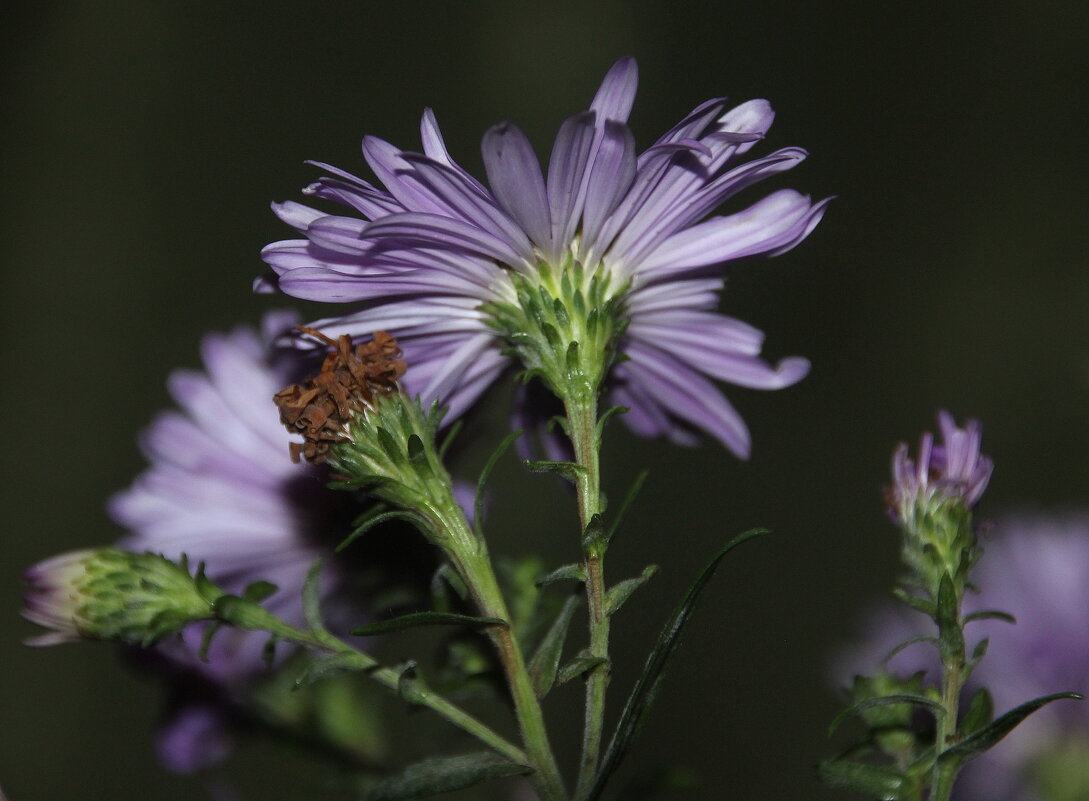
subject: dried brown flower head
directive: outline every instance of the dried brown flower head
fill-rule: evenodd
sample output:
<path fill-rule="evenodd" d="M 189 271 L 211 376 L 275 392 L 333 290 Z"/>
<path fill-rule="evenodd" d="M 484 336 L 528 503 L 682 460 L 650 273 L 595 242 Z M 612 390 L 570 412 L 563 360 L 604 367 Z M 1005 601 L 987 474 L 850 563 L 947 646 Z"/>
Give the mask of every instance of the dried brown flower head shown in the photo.
<path fill-rule="evenodd" d="M 397 381 L 408 368 L 394 337 L 383 331 L 375 332 L 371 341 L 354 345 L 349 336 L 343 335 L 336 341 L 314 329 L 296 325 L 297 330 L 318 339 L 331 347 L 317 375 L 299 384 L 294 384 L 277 393 L 274 398 L 284 424 L 292 433 L 301 433 L 305 439 L 304 443 L 291 442 L 290 447 L 292 461 L 299 462 L 301 457 L 314 464 L 322 463 L 332 445 L 349 439 L 346 432 L 353 415 L 373 405 L 374 397 L 398 391 Z"/>

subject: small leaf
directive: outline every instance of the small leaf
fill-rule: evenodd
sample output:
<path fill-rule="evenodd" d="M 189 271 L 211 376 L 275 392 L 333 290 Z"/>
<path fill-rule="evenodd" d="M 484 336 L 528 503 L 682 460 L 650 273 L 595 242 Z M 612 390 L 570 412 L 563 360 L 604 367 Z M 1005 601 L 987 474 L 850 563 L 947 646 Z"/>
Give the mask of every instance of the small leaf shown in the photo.
<path fill-rule="evenodd" d="M 968 761 L 980 755 L 1000 741 L 1027 717 L 1044 706 L 1056 700 L 1065 699 L 1084 700 L 1084 695 L 1071 692 L 1066 692 L 1044 696 L 1025 703 L 999 717 L 986 726 L 942 752 L 938 758 L 939 769 L 955 771 Z"/>
<path fill-rule="evenodd" d="M 608 616 L 615 614 L 634 592 L 655 574 L 659 569 L 657 565 L 650 565 L 644 569 L 640 576 L 619 582 L 607 591 L 605 598 L 604 613 Z"/>
<path fill-rule="evenodd" d="M 969 614 L 963 618 L 965 624 L 971 622 L 980 620 L 995 619 L 1000 620 L 1012 624 L 1016 624 L 1016 618 L 1011 614 L 998 610 L 983 610 Z"/>
<path fill-rule="evenodd" d="M 533 769 L 528 766 L 512 762 L 490 752 L 428 759 L 406 767 L 398 774 L 382 781 L 371 789 L 364 797 L 365 801 L 406 801 L 410 799 L 422 798 L 467 788 L 495 779 L 532 773 Z"/>
<path fill-rule="evenodd" d="M 481 628 L 491 626 L 508 626 L 507 621 L 499 618 L 479 617 L 443 612 L 418 612 L 380 621 L 353 629 L 350 633 L 356 636 L 371 636 L 424 626 L 443 625 L 459 625 L 471 628 Z"/>
<path fill-rule="evenodd" d="M 970 735 L 981 729 L 992 721 L 994 711 L 992 697 L 986 688 L 981 687 L 973 695 L 959 724 L 960 731 L 965 736 Z"/>
<path fill-rule="evenodd" d="M 302 590 L 302 601 L 304 618 L 312 633 L 319 636 L 327 633 L 322 620 L 320 607 L 319 577 L 322 567 L 323 561 L 320 557 L 315 559 L 308 571 Z"/>
<path fill-rule="evenodd" d="M 417 673 L 417 662 L 409 660 L 401 665 L 398 680 L 398 692 L 403 699 L 410 704 L 419 705 L 423 703 L 427 694 L 426 685 Z"/>
<path fill-rule="evenodd" d="M 372 528 L 388 520 L 397 519 L 408 521 L 418 526 L 420 522 L 418 515 L 403 511 L 390 511 L 367 518 L 361 523 L 343 540 L 336 546 L 335 551 L 341 552 L 361 536 Z"/>
<path fill-rule="evenodd" d="M 944 665 L 961 664 L 965 657 L 965 646 L 963 632 L 959 620 L 958 600 L 951 577 L 947 573 L 942 576 L 939 586 L 935 618 L 939 631 L 939 647 Z"/>
<path fill-rule="evenodd" d="M 243 589 L 242 597 L 255 603 L 259 603 L 265 600 L 278 590 L 278 586 L 268 581 L 259 580 L 249 584 Z"/>
<path fill-rule="evenodd" d="M 767 529 L 753 529 L 736 537 L 717 553 L 691 585 L 665 625 L 624 708 L 620 719 L 591 786 L 581 801 L 595 801 L 602 793 L 608 779 L 628 753 L 641 728 L 644 716 L 655 700 L 664 672 L 677 648 L 684 629 L 702 592 L 724 557 L 735 548 L 748 540 L 768 533 Z"/>
<path fill-rule="evenodd" d="M 868 709 L 891 705 L 910 704 L 927 708 L 938 718 L 942 717 L 945 713 L 944 707 L 938 702 L 925 696 L 913 694 L 894 694 L 865 699 L 851 705 L 839 713 L 833 720 L 828 729 L 828 736 L 832 735 L 844 720 Z"/>
<path fill-rule="evenodd" d="M 584 552 L 601 556 L 605 551 L 608 542 L 602 520 L 601 514 L 593 514 L 583 533 L 582 541 L 582 545 Z"/>
<path fill-rule="evenodd" d="M 548 472 L 555 473 L 576 484 L 580 475 L 585 472 L 585 468 L 573 462 L 567 461 L 537 460 L 525 460 L 523 463 L 525 468 L 532 472 Z"/>
<path fill-rule="evenodd" d="M 563 580 L 572 580 L 585 583 L 586 578 L 585 571 L 581 563 L 572 563 L 561 567 L 536 580 L 536 586 L 541 587 Z"/>
<path fill-rule="evenodd" d="M 567 600 L 539 645 L 528 666 L 531 683 L 538 700 L 546 696 L 555 683 L 564 644 L 573 614 L 580 601 L 579 596 L 571 596 Z"/>
<path fill-rule="evenodd" d="M 640 491 L 650 471 L 644 469 L 637 476 L 628 490 L 616 513 L 612 518 L 604 536 L 606 543 L 610 542 L 613 536 L 626 515 L 628 510 Z M 603 417 L 599 425 L 606 419 Z"/>
<path fill-rule="evenodd" d="M 330 656 L 313 659 L 295 681 L 293 689 L 297 690 L 307 686 L 328 676 L 348 671 L 361 669 L 357 655 L 350 652 L 344 652 Z"/>
<path fill-rule="evenodd" d="M 894 596 L 903 603 L 915 610 L 923 613 L 931 617 L 935 617 L 936 609 L 934 603 L 930 601 L 911 594 L 898 587 L 893 590 Z"/>
<path fill-rule="evenodd" d="M 484 491 L 488 479 L 495 465 L 498 461 L 523 432 L 519 429 L 508 434 L 490 455 L 478 479 L 474 500 L 474 508 L 473 527 L 478 536 L 482 536 Z"/>
<path fill-rule="evenodd" d="M 834 760 L 826 760 L 818 763 L 817 770 L 821 781 L 834 788 L 848 790 L 868 797 L 882 799 L 882 801 L 896 801 L 902 798 L 902 794 L 908 783 L 907 778 L 901 773 L 893 768 L 862 763 Z"/>
<path fill-rule="evenodd" d="M 216 634 L 225 624 L 219 620 L 215 620 L 208 623 L 203 632 L 200 647 L 198 653 L 198 657 L 201 662 L 208 663 L 208 653 L 213 639 Z"/>
<path fill-rule="evenodd" d="M 607 658 L 590 656 L 587 652 L 583 651 L 559 669 L 556 679 L 556 685 L 563 684 L 577 677 L 585 675 L 600 665 L 609 662 Z"/>
<path fill-rule="evenodd" d="M 415 462 L 426 461 L 426 452 L 422 440 L 417 433 L 413 433 L 408 437 L 407 444 L 407 453 L 410 461 Z"/>
<path fill-rule="evenodd" d="M 912 645 L 919 643 L 930 643 L 936 645 L 938 644 L 938 638 L 931 635 L 919 635 L 911 638 L 899 644 L 890 650 L 881 660 L 882 664 L 886 664 L 899 653 Z"/>
<path fill-rule="evenodd" d="M 984 657 L 987 651 L 989 644 L 989 638 L 984 638 L 976 644 L 973 650 L 973 654 L 966 664 L 964 674 L 963 680 L 966 681 Z"/>
<path fill-rule="evenodd" d="M 462 579 L 453 569 L 449 563 L 443 563 L 436 570 L 432 577 L 430 584 L 430 590 L 433 604 L 437 611 L 446 612 L 452 607 L 451 590 L 463 601 L 467 599 L 468 591 Z"/>
<path fill-rule="evenodd" d="M 617 405 L 606 409 L 600 416 L 597 422 L 596 437 L 600 444 L 606 424 L 610 421 L 612 417 L 625 414 L 629 412 L 629 408 Z"/>

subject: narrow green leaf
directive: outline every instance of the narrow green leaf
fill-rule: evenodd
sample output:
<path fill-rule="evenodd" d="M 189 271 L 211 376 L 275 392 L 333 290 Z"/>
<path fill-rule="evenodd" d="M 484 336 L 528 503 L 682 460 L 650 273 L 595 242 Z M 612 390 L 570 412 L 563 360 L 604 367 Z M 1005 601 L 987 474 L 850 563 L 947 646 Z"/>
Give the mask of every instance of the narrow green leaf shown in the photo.
<path fill-rule="evenodd" d="M 911 608 L 932 617 L 936 615 L 936 609 L 933 602 L 908 593 L 903 589 L 898 587 L 893 590 L 894 596 L 899 600 Z"/>
<path fill-rule="evenodd" d="M 983 753 L 1001 740 L 1027 717 L 1044 706 L 1056 700 L 1065 699 L 1084 700 L 1084 695 L 1071 692 L 1067 692 L 1043 696 L 1021 705 L 997 718 L 988 725 L 942 752 L 938 758 L 938 768 L 954 772 L 967 762 Z"/>
<path fill-rule="evenodd" d="M 965 646 L 963 634 L 959 619 L 958 601 L 952 578 L 946 573 L 942 577 L 939 586 L 935 618 L 939 631 L 938 636 L 943 665 L 961 664 L 965 657 Z"/>
<path fill-rule="evenodd" d="M 609 662 L 607 658 L 590 656 L 585 650 L 559 669 L 556 679 L 556 685 L 563 684 L 579 676 L 583 676 L 600 665 Z"/>
<path fill-rule="evenodd" d="M 302 601 L 304 618 L 311 632 L 317 636 L 323 635 L 327 633 L 322 619 L 320 607 L 319 576 L 322 568 L 323 561 L 320 557 L 315 559 L 308 571 L 302 590 Z"/>
<path fill-rule="evenodd" d="M 612 518 L 606 531 L 604 537 L 606 543 L 610 542 L 618 527 L 625 517 L 628 510 L 640 491 L 649 474 L 649 470 L 644 469 L 637 476 L 628 490 L 616 513 Z"/>
<path fill-rule="evenodd" d="M 437 611 L 448 612 L 453 605 L 453 600 L 450 596 L 451 589 L 463 601 L 467 599 L 468 591 L 461 577 L 456 572 L 449 563 L 443 563 L 435 570 L 430 583 L 430 589 L 433 605 Z"/>
<path fill-rule="evenodd" d="M 938 638 L 931 635 L 920 635 L 911 638 L 899 644 L 890 650 L 881 660 L 882 664 L 886 664 L 898 654 L 908 647 L 918 643 L 930 643 L 936 645 L 938 644 Z"/>
<path fill-rule="evenodd" d="M 585 472 L 585 468 L 573 462 L 567 461 L 537 460 L 525 460 L 523 463 L 526 469 L 532 472 L 549 472 L 557 474 L 573 483 L 576 483 L 581 473 Z"/>
<path fill-rule="evenodd" d="M 1012 624 L 1016 624 L 1016 618 L 1011 614 L 998 610 L 983 610 L 969 614 L 964 617 L 964 624 L 971 622 L 980 620 L 995 619 L 1000 620 Z"/>
<path fill-rule="evenodd" d="M 960 732 L 965 736 L 971 735 L 990 723 L 993 719 L 993 702 L 990 694 L 986 688 L 981 687 L 973 695 L 966 710 L 959 723 Z"/>
<path fill-rule="evenodd" d="M 398 692 L 403 699 L 410 704 L 419 705 L 425 700 L 426 692 L 426 685 L 417 673 L 417 662 L 409 660 L 401 665 L 398 680 Z"/>
<path fill-rule="evenodd" d="M 361 669 L 357 655 L 353 653 L 345 652 L 312 660 L 294 682 L 293 689 L 297 690 L 310 685 L 328 676 L 348 671 Z"/>
<path fill-rule="evenodd" d="M 479 617 L 443 612 L 418 612 L 380 621 L 353 629 L 350 633 L 356 636 L 371 636 L 424 626 L 443 625 L 458 625 L 470 628 L 482 628 L 490 626 L 507 626 L 507 621 L 499 618 Z"/>
<path fill-rule="evenodd" d="M 389 520 L 396 519 L 404 520 L 419 526 L 420 518 L 413 513 L 402 511 L 390 511 L 367 518 L 360 524 L 343 540 L 336 546 L 335 551 L 340 552 L 344 550 L 358 538 L 374 527 Z"/>
<path fill-rule="evenodd" d="M 605 598 L 604 611 L 607 616 L 614 615 L 628 599 L 634 591 L 647 582 L 659 569 L 657 565 L 650 565 L 645 568 L 640 576 L 619 582 L 607 591 Z"/>
<path fill-rule="evenodd" d="M 267 581 L 261 580 L 250 583 L 246 586 L 242 593 L 242 597 L 255 603 L 259 603 L 265 600 L 278 590 L 277 585 Z"/>
<path fill-rule="evenodd" d="M 913 694 L 893 694 L 863 700 L 851 705 L 839 713 L 833 720 L 828 729 L 828 736 L 832 735 L 845 720 L 871 708 L 903 704 L 909 704 L 927 708 L 938 718 L 942 717 L 945 713 L 944 707 L 938 702 L 925 696 Z"/>
<path fill-rule="evenodd" d="M 364 801 L 400 801 L 428 797 L 471 787 L 487 781 L 534 772 L 531 767 L 511 762 L 489 751 L 466 755 L 427 759 L 404 768 L 399 774 L 384 780 L 371 789 L 364 797 Z"/>
<path fill-rule="evenodd" d="M 629 411 L 628 407 L 616 405 L 606 409 L 599 417 L 596 428 L 596 438 L 600 444 L 606 424 L 615 416 L 624 414 Z"/>
<path fill-rule="evenodd" d="M 401 450 L 393 434 L 383 427 L 375 427 L 375 434 L 379 444 L 384 452 L 395 465 L 402 468 L 406 466 L 407 454 Z"/>
<path fill-rule="evenodd" d="M 578 563 L 572 563 L 561 567 L 536 580 L 536 586 L 541 587 L 563 580 L 572 580 L 581 582 L 585 582 L 586 578 L 584 567 Z"/>
<path fill-rule="evenodd" d="M 964 681 L 968 681 L 967 680 L 984 657 L 989 647 L 989 638 L 984 638 L 976 644 L 973 650 L 973 654 L 965 666 Z"/>
<path fill-rule="evenodd" d="M 414 433 L 407 438 L 407 453 L 411 462 L 419 462 L 426 461 L 426 452 L 422 440 L 418 434 Z"/>
<path fill-rule="evenodd" d="M 446 435 L 438 448 L 437 453 L 440 461 L 444 461 L 448 450 L 461 430 L 463 425 L 463 420 L 459 419 L 451 424 Z"/>
<path fill-rule="evenodd" d="M 490 455 L 478 479 L 474 500 L 474 510 L 473 527 L 478 536 L 482 536 L 483 516 L 483 503 L 485 487 L 491 472 L 498 461 L 515 441 L 524 432 L 520 429 L 508 434 Z"/>
<path fill-rule="evenodd" d="M 818 763 L 817 768 L 819 778 L 826 784 L 834 788 L 847 790 L 872 798 L 877 798 L 883 801 L 899 801 L 908 783 L 907 778 L 901 773 L 893 768 L 862 763 L 834 760 L 826 760 Z"/>
<path fill-rule="evenodd" d="M 603 555 L 607 546 L 607 542 L 601 514 L 593 514 L 583 533 L 582 540 L 582 546 L 585 553 L 590 554 Z"/>
<path fill-rule="evenodd" d="M 751 539 L 768 533 L 767 529 L 753 529 L 736 537 L 717 553 L 691 585 L 663 628 L 638 680 L 627 702 L 591 787 L 582 801 L 596 801 L 600 796 L 608 779 L 628 753 L 641 728 L 644 716 L 655 700 L 665 669 L 679 645 L 680 637 L 701 594 L 723 558 L 736 547 Z"/>
<path fill-rule="evenodd" d="M 198 653 L 198 658 L 203 662 L 208 663 L 208 654 L 213 638 L 225 624 L 219 620 L 215 620 L 208 623 L 203 632 L 200 647 Z"/>
<path fill-rule="evenodd" d="M 561 660 L 563 647 L 574 612 L 580 601 L 579 596 L 571 596 L 567 600 L 542 640 L 528 666 L 531 683 L 538 699 L 544 698 L 554 685 Z"/>

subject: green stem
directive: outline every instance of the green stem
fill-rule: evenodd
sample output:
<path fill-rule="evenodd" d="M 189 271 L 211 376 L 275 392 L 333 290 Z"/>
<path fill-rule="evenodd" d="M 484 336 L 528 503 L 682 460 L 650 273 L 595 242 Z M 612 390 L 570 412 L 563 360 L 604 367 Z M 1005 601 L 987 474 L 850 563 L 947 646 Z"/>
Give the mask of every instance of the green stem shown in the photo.
<path fill-rule="evenodd" d="M 325 632 L 308 632 L 297 628 L 276 617 L 259 605 L 239 600 L 244 606 L 244 618 L 233 614 L 228 621 L 247 628 L 268 631 L 283 639 L 311 649 L 345 656 L 348 663 L 344 666 L 362 671 L 381 684 L 396 692 L 401 691 L 401 672 L 381 665 L 377 660 Z M 509 760 L 521 764 L 530 764 L 526 753 L 486 725 L 439 695 L 426 688 L 413 688 L 412 702 L 429 708 L 441 717 L 475 737 Z"/>
<path fill-rule="evenodd" d="M 499 657 L 506 676 L 528 761 L 535 770 L 529 777 L 542 801 L 564 801 L 568 796 L 549 742 L 542 710 L 533 688 L 521 648 L 509 625 L 489 627 L 488 632 Z M 473 534 L 466 521 L 462 510 L 451 494 L 446 502 L 441 504 L 443 514 L 441 524 L 452 540 L 451 555 L 481 615 L 509 621 L 511 617 L 495 576 L 484 542 Z"/>
<path fill-rule="evenodd" d="M 592 786 L 599 764 L 604 720 L 606 692 L 610 676 L 610 667 L 608 662 L 610 621 L 605 608 L 604 547 L 584 549 L 583 565 L 586 577 L 585 584 L 589 614 L 590 656 L 605 660 L 590 672 L 587 678 L 583 743 L 576 797 L 580 797 Z M 581 530 L 586 532 L 594 517 L 602 512 L 601 503 L 598 430 L 596 394 L 564 400 L 570 437 L 575 453 L 575 461 L 582 469 L 578 471 L 577 488 Z"/>
<path fill-rule="evenodd" d="M 964 682 L 966 665 L 962 648 L 950 658 L 943 657 L 942 686 L 942 705 L 945 711 L 938 722 L 936 737 L 936 756 L 940 756 L 943 751 L 951 745 L 957 734 L 960 697 Z M 936 760 L 932 781 L 930 801 L 949 801 L 957 771 L 941 765 Z M 956 616 L 955 625 L 963 632 L 963 624 L 960 613 L 961 602 L 963 597 L 963 587 L 956 587 Z"/>

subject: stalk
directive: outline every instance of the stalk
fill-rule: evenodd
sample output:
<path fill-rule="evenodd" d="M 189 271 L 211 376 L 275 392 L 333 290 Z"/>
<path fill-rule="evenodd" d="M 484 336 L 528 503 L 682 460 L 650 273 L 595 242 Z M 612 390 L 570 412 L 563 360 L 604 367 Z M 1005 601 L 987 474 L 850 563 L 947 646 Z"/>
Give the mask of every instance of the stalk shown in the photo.
<path fill-rule="evenodd" d="M 596 514 L 601 512 L 601 502 L 596 394 L 587 397 L 564 399 L 570 437 L 575 453 L 575 462 L 582 468 L 577 475 L 577 491 L 581 528 L 584 533 Z M 592 670 L 587 677 L 583 744 L 576 796 L 580 797 L 592 784 L 599 765 L 604 720 L 606 691 L 610 676 L 609 664 L 606 660 Z M 608 660 L 610 623 L 605 607 L 604 548 L 586 547 L 582 556 L 586 580 L 585 585 L 589 614 L 590 656 Z"/>

